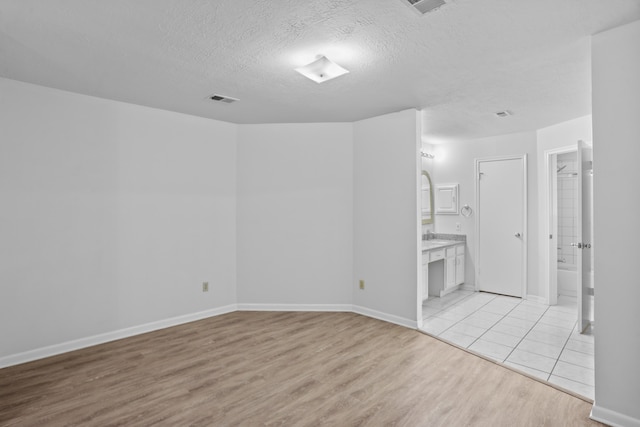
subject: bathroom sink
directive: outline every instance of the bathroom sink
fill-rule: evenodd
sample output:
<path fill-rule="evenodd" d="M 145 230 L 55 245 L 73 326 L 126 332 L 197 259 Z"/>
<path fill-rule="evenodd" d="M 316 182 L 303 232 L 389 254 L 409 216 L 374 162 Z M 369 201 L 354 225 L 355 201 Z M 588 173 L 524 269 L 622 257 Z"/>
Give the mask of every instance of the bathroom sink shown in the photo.
<path fill-rule="evenodd" d="M 456 241 L 445 240 L 441 240 L 434 239 L 432 240 L 423 241 L 422 244 L 422 249 L 424 250 L 428 250 L 437 248 L 457 243 Z"/>
<path fill-rule="evenodd" d="M 423 249 L 431 249 L 440 247 L 445 245 L 449 242 L 438 241 L 434 240 L 431 240 L 427 241 L 423 241 L 422 246 Z"/>

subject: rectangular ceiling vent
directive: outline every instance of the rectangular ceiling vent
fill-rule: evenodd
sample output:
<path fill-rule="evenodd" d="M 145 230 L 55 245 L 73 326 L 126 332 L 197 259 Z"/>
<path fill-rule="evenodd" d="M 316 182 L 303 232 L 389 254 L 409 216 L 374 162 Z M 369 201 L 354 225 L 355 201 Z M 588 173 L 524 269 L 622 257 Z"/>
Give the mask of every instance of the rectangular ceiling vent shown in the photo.
<path fill-rule="evenodd" d="M 211 100 L 217 102 L 230 104 L 240 100 L 238 99 L 227 96 L 216 94 L 209 96 L 210 101 Z"/>
<path fill-rule="evenodd" d="M 437 9 L 446 4 L 446 0 L 400 0 L 404 3 L 409 5 L 413 10 L 422 15 L 433 11 Z"/>

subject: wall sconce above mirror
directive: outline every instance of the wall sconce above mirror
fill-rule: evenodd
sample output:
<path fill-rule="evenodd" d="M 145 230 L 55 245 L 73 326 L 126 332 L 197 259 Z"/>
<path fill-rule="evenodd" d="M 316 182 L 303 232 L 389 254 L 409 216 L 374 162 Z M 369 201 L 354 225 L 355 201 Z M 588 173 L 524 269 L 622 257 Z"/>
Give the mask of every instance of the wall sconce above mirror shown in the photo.
<path fill-rule="evenodd" d="M 428 172 L 422 169 L 421 184 L 421 208 L 422 224 L 433 224 L 433 207 L 434 203 L 433 188 L 430 176 Z"/>

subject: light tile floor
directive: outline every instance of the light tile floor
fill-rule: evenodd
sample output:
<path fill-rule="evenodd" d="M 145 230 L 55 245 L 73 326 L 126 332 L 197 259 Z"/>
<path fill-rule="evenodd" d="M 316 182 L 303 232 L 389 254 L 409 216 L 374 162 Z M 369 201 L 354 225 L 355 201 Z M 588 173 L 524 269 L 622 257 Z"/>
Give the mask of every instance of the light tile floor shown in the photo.
<path fill-rule="evenodd" d="M 440 298 L 430 297 L 423 305 L 423 331 L 469 349 L 531 375 L 555 384 L 591 399 L 594 397 L 594 337 L 590 334 L 580 334 L 577 328 L 577 311 L 575 298 L 561 296 L 556 307 L 516 298 L 480 292 L 460 290 Z"/>

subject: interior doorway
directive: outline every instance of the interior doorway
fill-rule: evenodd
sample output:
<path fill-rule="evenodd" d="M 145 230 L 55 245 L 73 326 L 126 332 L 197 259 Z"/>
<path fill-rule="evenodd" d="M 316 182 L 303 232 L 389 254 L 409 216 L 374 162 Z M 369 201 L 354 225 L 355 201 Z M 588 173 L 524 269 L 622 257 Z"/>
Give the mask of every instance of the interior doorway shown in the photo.
<path fill-rule="evenodd" d="M 558 304 L 558 299 L 563 297 L 576 298 L 579 328 L 582 333 L 593 324 L 594 289 L 593 282 L 593 221 L 592 151 L 590 145 L 580 141 L 578 144 L 545 151 L 545 196 L 546 206 L 545 237 L 547 244 L 542 245 L 546 253 L 544 266 L 548 284 L 548 304 L 552 306 Z"/>

